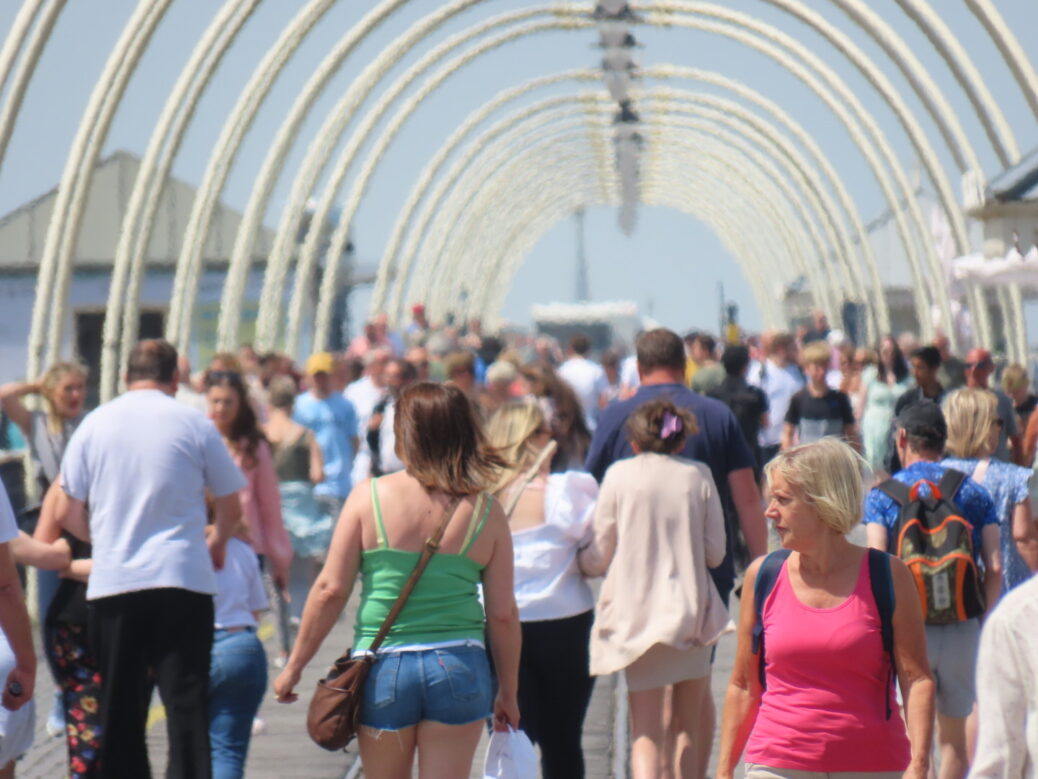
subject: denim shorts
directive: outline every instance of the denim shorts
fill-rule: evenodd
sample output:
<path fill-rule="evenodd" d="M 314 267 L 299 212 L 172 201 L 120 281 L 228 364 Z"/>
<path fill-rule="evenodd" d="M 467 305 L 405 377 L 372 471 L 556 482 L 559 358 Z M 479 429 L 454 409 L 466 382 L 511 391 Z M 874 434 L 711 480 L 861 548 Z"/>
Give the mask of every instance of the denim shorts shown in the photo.
<path fill-rule="evenodd" d="M 414 726 L 425 719 L 448 725 L 462 725 L 485 719 L 491 715 L 491 676 L 486 652 L 481 646 L 460 646 L 414 651 L 382 651 L 373 665 L 365 684 L 360 719 L 362 725 L 379 730 L 394 731 Z"/>

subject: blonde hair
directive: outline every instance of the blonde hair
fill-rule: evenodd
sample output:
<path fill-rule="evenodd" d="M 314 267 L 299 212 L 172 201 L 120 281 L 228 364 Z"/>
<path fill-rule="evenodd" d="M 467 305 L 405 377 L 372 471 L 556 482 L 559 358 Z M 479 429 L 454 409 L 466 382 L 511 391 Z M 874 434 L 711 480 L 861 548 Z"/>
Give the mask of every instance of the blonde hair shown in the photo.
<path fill-rule="evenodd" d="M 980 458 L 991 454 L 989 439 L 992 427 L 998 420 L 996 395 L 991 390 L 964 388 L 953 392 L 944 399 L 943 408 L 948 431 L 946 446 L 948 452 L 964 459 Z"/>
<path fill-rule="evenodd" d="M 834 437 L 826 437 L 816 442 L 800 445 L 782 452 L 765 466 L 765 474 L 770 488 L 776 473 L 781 474 L 789 484 L 803 493 L 806 501 L 814 506 L 821 520 L 837 533 L 846 534 L 858 524 L 862 515 L 865 496 L 865 478 L 869 468 L 865 460 L 845 442 Z"/>
<path fill-rule="evenodd" d="M 90 370 L 83 364 L 76 362 L 59 362 L 50 366 L 43 375 L 40 381 L 41 394 L 46 404 L 48 426 L 52 432 L 61 431 L 64 420 L 59 416 L 52 396 L 60 383 L 68 376 L 77 375 L 86 381 Z"/>
<path fill-rule="evenodd" d="M 804 365 L 821 365 L 828 366 L 830 361 L 832 352 L 828 344 L 823 341 L 814 341 L 803 347 L 801 354 L 801 359 Z"/>
<path fill-rule="evenodd" d="M 508 465 L 499 469 L 490 491 L 497 495 L 533 463 L 540 451 L 534 439 L 537 432 L 548 423 L 541 408 L 535 403 L 519 401 L 505 404 L 494 413 L 487 426 L 487 434 L 488 442 Z"/>
<path fill-rule="evenodd" d="M 1029 378 L 1026 370 L 1022 365 L 1014 363 L 1005 368 L 1001 380 L 1001 384 L 1004 391 L 1009 394 L 1022 389 L 1026 389 L 1029 383 Z"/>

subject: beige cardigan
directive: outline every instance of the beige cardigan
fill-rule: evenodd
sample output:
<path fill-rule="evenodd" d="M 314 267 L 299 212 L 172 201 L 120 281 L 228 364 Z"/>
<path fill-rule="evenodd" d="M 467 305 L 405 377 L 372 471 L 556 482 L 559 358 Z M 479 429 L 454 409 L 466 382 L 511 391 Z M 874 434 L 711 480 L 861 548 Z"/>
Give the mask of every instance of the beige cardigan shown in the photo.
<path fill-rule="evenodd" d="M 593 542 L 580 553 L 580 566 L 588 577 L 606 574 L 597 603 L 591 641 L 591 674 L 605 675 L 626 668 L 658 642 L 682 649 L 713 645 L 722 634 L 732 629 L 728 614 L 707 569 L 721 564 L 727 548 L 723 513 L 711 473 L 704 464 L 675 456 L 647 453 L 615 462 L 605 474 L 593 520 Z"/>

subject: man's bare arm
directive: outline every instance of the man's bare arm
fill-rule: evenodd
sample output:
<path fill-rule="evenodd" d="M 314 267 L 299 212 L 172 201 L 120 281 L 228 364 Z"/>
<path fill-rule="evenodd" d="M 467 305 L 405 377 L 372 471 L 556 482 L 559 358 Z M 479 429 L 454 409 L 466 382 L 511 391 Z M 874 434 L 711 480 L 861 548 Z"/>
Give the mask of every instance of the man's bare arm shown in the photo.
<path fill-rule="evenodd" d="M 743 468 L 729 472 L 728 482 L 732 498 L 737 514 L 740 528 L 746 541 L 751 560 L 767 553 L 767 529 L 760 492 L 752 468 Z"/>

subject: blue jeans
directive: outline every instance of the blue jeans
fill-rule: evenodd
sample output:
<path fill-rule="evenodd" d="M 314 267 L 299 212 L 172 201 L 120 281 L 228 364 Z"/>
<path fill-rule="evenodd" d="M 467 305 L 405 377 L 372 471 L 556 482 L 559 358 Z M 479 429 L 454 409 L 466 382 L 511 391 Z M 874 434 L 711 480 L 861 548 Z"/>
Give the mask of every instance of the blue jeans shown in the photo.
<path fill-rule="evenodd" d="M 382 652 L 373 665 L 365 683 L 360 719 L 362 725 L 381 730 L 394 731 L 413 726 L 425 719 L 449 725 L 463 725 L 490 717 L 492 702 L 490 672 L 486 651 L 480 646 L 460 645 L 422 651 Z"/>
<path fill-rule="evenodd" d="M 209 713 L 213 779 L 239 779 L 243 774 L 254 719 L 264 695 L 267 683 L 267 663 L 264 650 L 253 629 L 234 631 L 215 630 L 210 672 Z"/>

